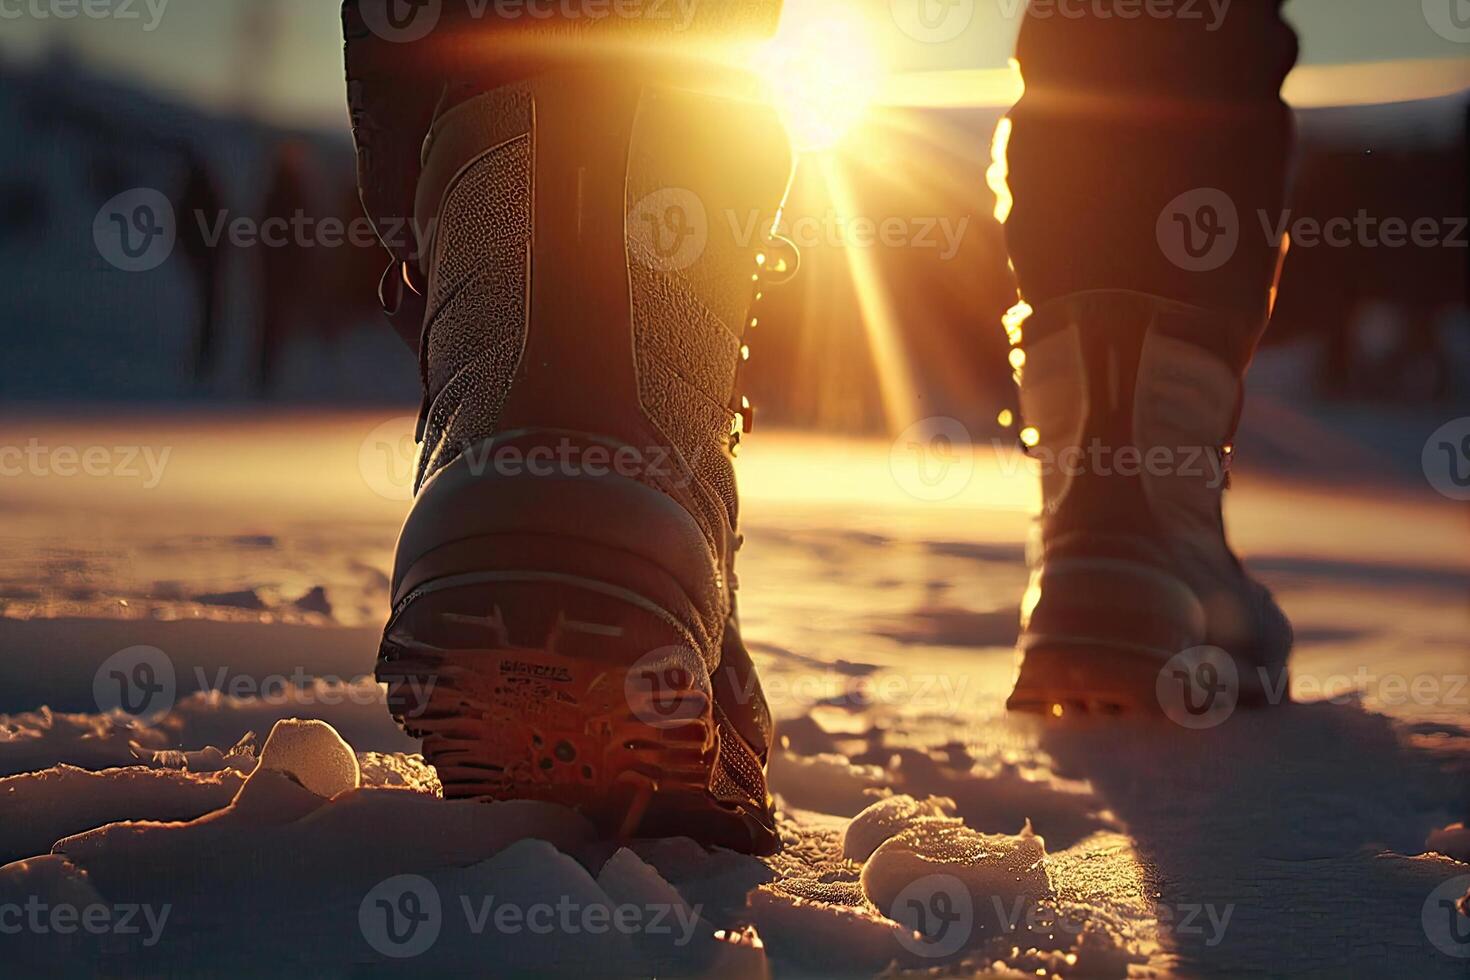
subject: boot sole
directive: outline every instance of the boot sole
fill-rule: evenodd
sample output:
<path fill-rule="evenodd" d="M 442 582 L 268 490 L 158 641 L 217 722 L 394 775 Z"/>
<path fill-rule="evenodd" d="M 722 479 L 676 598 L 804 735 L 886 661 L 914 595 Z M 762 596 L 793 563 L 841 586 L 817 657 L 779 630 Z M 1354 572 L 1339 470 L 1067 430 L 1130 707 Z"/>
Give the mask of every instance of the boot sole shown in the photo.
<path fill-rule="evenodd" d="M 1083 716 L 1164 718 L 1167 714 L 1157 694 L 1159 674 L 1172 656 L 1151 650 L 1126 648 L 1079 639 L 1034 638 L 1024 642 L 1017 654 L 1017 677 L 1006 703 L 1007 710 L 1059 718 Z M 1267 682 L 1276 690 L 1285 690 L 1281 675 L 1263 680 L 1255 670 L 1241 672 L 1234 702 L 1235 708 L 1256 709 L 1274 705 L 1266 686 Z"/>
<path fill-rule="evenodd" d="M 1038 598 L 1025 615 L 1025 626 L 1018 644 L 1017 678 L 1006 708 L 1058 717 L 1082 715 L 1163 717 L 1168 714 L 1161 697 L 1160 673 L 1178 653 L 1206 646 L 1206 614 L 1188 585 L 1160 569 L 1132 561 L 1109 558 L 1067 558 L 1048 562 L 1033 579 L 1031 590 Z M 1271 703 L 1270 690 L 1278 690 L 1286 667 L 1262 671 L 1257 656 L 1236 656 L 1236 681 L 1231 687 L 1232 707 L 1259 707 Z"/>
<path fill-rule="evenodd" d="M 384 633 L 377 668 L 378 681 L 387 684 L 390 712 L 407 733 L 423 740 L 423 754 L 439 773 L 446 797 L 545 801 L 572 807 L 587 816 L 602 832 L 617 839 L 679 835 L 745 852 L 769 853 L 778 845 L 769 800 L 730 798 L 727 765 L 708 670 L 691 635 L 668 610 L 625 589 L 561 573 L 502 571 L 449 576 L 419 586 L 399 603 Z"/>

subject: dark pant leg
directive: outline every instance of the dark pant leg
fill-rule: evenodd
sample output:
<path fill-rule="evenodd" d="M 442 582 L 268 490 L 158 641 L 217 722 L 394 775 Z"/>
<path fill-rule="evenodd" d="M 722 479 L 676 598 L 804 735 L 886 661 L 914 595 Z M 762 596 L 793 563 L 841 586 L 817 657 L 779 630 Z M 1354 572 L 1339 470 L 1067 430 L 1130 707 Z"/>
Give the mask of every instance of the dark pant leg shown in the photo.
<path fill-rule="evenodd" d="M 1261 228 L 1261 211 L 1274 228 L 1283 207 L 1294 125 L 1278 92 L 1297 55 L 1296 37 L 1281 15 L 1282 0 L 1235 0 L 1219 15 L 1206 0 L 1153 5 L 1145 0 L 1036 0 L 1023 25 L 1017 49 L 1026 91 L 1013 110 L 1008 159 L 1014 207 L 1007 224 L 1008 243 L 1024 298 L 1035 307 L 1072 292 L 1097 289 L 1137 290 L 1219 310 L 1263 317 L 1278 251 Z M 1181 195 L 1203 187 L 1223 191 L 1233 205 L 1240 241 L 1231 258 L 1216 270 L 1188 271 L 1172 259 L 1157 232 L 1161 212 Z M 1202 244 L 1209 230 L 1230 217 L 1217 211 L 1197 232 Z M 1175 16 L 1150 16 L 1150 9 L 1175 11 Z"/>

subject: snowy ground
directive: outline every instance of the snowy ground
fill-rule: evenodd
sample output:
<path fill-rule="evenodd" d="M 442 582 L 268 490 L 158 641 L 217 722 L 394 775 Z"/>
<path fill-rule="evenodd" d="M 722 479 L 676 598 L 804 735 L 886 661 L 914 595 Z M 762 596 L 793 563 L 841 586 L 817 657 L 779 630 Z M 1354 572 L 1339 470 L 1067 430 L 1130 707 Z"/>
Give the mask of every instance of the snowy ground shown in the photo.
<path fill-rule="evenodd" d="M 1095 724 L 1004 715 L 1032 484 L 1014 456 L 986 451 L 956 460 L 941 502 L 928 501 L 903 447 L 757 432 L 742 460 L 748 540 L 741 571 L 743 612 L 781 728 L 782 746 L 772 768 L 787 848 L 766 861 L 665 840 L 621 850 L 596 840 L 576 815 L 537 805 L 449 803 L 382 708 L 370 672 L 395 531 L 405 507 L 409 421 L 350 415 L 311 418 L 0 422 L 0 446 L 40 447 L 0 486 L 0 954 L 19 970 L 119 975 L 416 973 L 872 977 L 885 971 L 998 976 L 1466 976 L 1470 923 L 1451 903 L 1470 887 L 1470 843 L 1447 827 L 1470 817 L 1465 512 L 1418 481 L 1297 483 L 1254 469 L 1246 451 L 1229 504 L 1235 539 L 1297 622 L 1296 704 L 1193 732 L 1165 721 Z M 1300 418 L 1269 425 L 1343 465 L 1347 452 Z M 308 726 L 272 727 L 281 718 L 326 719 L 340 735 Z M 122 696 L 151 715 L 146 723 L 112 711 Z M 1358 473 L 1380 478 L 1369 452 Z"/>

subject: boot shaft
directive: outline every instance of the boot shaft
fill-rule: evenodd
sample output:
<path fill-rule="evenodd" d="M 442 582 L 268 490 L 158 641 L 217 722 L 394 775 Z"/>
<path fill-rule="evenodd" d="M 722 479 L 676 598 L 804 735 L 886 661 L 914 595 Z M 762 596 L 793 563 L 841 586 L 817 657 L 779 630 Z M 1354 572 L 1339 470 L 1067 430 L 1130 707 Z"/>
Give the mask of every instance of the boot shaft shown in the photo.
<path fill-rule="evenodd" d="M 716 489 L 730 524 L 735 518 L 728 448 L 740 405 L 736 384 L 749 308 L 758 288 L 758 257 L 789 182 L 792 161 L 773 111 L 758 102 L 673 87 L 661 79 L 602 67 L 551 72 L 477 96 L 440 116 L 428 138 L 418 194 L 418 226 L 430 232 L 420 251 L 427 306 L 422 355 L 427 394 L 421 480 L 427 479 L 477 441 L 523 429 L 561 431 L 640 454 L 641 462 L 670 474 L 652 473 L 653 482 L 700 483 Z"/>
<path fill-rule="evenodd" d="M 1118 548 L 1120 557 L 1147 557 L 1150 543 L 1200 536 L 1223 539 L 1220 510 L 1242 398 L 1242 380 L 1261 327 L 1240 319 L 1141 294 L 1122 292 L 1082 293 L 1045 306 L 1025 323 L 1025 360 L 1019 371 L 1021 403 L 1031 454 L 1041 462 L 1044 506 L 1039 528 L 1048 553 L 1083 548 L 1093 555 Z"/>

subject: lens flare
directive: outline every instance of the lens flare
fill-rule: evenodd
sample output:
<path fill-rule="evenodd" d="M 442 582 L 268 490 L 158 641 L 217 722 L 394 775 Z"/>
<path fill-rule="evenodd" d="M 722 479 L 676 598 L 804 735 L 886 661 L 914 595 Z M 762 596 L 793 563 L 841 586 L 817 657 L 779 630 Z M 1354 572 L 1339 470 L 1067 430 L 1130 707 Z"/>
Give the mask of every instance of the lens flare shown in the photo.
<path fill-rule="evenodd" d="M 777 35 L 759 52 L 759 67 L 771 86 L 773 97 L 798 151 L 817 152 L 834 148 L 863 120 L 879 91 L 884 69 L 866 21 L 841 1 L 787 3 Z"/>

